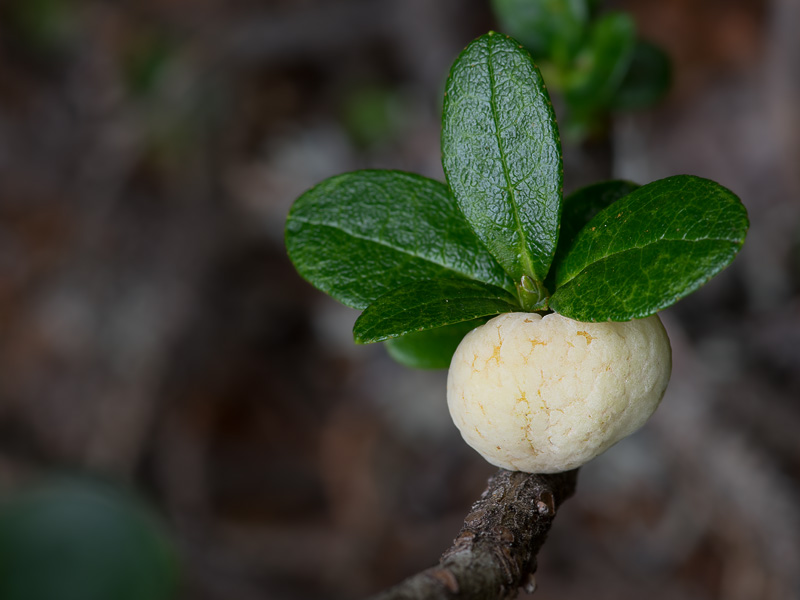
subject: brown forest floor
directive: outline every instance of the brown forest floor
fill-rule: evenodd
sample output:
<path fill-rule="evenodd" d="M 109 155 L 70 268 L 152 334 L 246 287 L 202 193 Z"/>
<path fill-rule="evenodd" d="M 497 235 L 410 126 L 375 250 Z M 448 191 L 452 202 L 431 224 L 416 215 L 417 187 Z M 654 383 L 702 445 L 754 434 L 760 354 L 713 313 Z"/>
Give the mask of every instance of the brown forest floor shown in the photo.
<path fill-rule="evenodd" d="M 185 599 L 289 600 L 362 597 L 436 561 L 493 470 L 462 443 L 446 412 L 443 373 L 413 373 L 391 362 L 380 347 L 355 347 L 348 332 L 356 315 L 318 293 L 296 275 L 283 250 L 282 226 L 292 199 L 327 175 L 364 167 L 401 168 L 440 178 L 438 114 L 444 78 L 459 49 L 495 25 L 485 0 L 149 0 L 117 3 L 15 0 L 0 4 L 0 492 L 9 493 L 51 469 L 93 470 L 135 484 L 165 517 L 185 562 Z M 794 0 L 642 0 L 615 3 L 632 9 L 642 32 L 668 49 L 676 63 L 676 86 L 661 107 L 614 120 L 612 131 L 613 173 L 642 183 L 678 172 L 712 177 L 741 195 L 752 219 L 749 239 L 735 266 L 663 316 L 673 343 L 675 367 L 669 392 L 652 422 L 581 471 L 577 494 L 563 509 L 540 559 L 538 599 L 787 599 L 800 597 L 800 166 L 800 47 L 795 30 L 800 18 Z M 588 178 L 575 147 L 566 187 Z M 374 123 L 364 116 L 370 107 L 380 109 Z"/>

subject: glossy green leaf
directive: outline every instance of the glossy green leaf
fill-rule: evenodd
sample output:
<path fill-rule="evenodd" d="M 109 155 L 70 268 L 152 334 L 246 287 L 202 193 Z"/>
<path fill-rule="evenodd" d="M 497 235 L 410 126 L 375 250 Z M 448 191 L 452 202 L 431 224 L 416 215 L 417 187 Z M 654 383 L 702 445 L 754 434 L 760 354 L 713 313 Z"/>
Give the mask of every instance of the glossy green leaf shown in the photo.
<path fill-rule="evenodd" d="M 444 184 L 416 175 L 394 171 L 359 171 L 330 178 L 303 194 L 293 205 L 286 223 L 286 244 L 290 258 L 301 275 L 316 287 L 348 306 L 362 309 L 387 292 L 415 280 L 442 277 L 461 277 L 514 291 L 514 284 L 472 231 Z"/>
<path fill-rule="evenodd" d="M 579 231 L 596 215 L 616 201 L 632 192 L 640 186 L 632 182 L 621 180 L 611 180 L 590 185 L 577 190 L 565 198 L 563 207 L 557 256 L 563 256 L 572 244 Z M 558 258 L 553 264 L 559 263 Z"/>
<path fill-rule="evenodd" d="M 392 291 L 378 299 L 361 314 L 354 326 L 354 338 L 357 343 L 372 343 L 408 334 L 471 320 L 485 316 L 520 310 L 515 298 L 504 290 L 472 281 L 453 279 L 436 279 L 415 282 Z"/>
<path fill-rule="evenodd" d="M 177 555 L 159 525 L 135 499 L 105 485 L 69 480 L 51 484 L 35 491 L 25 493 L 7 501 L 0 511 L 0 598 L 5 600 L 169 600 L 177 592 Z"/>
<path fill-rule="evenodd" d="M 600 212 L 580 231 L 563 260 L 555 266 L 557 288 L 550 300 L 550 308 L 563 315 L 581 321 L 621 321 L 648 316 L 672 304 L 695 290 L 731 262 L 743 244 L 748 225 L 747 213 L 740 201 L 731 191 L 710 180 L 685 175 L 666 178 L 639 188 Z"/>
<path fill-rule="evenodd" d="M 386 340 L 386 348 L 390 356 L 398 362 L 409 367 L 423 369 L 445 369 L 449 367 L 453 355 L 464 336 L 476 327 L 486 322 L 487 318 L 483 318 L 408 334 Z"/>
<path fill-rule="evenodd" d="M 492 8 L 503 30 L 522 43 L 536 58 L 550 58 L 558 62 L 568 59 L 578 48 L 589 18 L 589 8 L 587 0 L 492 0 Z"/>
<path fill-rule="evenodd" d="M 645 108 L 653 105 L 663 98 L 669 90 L 672 79 L 672 72 L 670 59 L 663 50 L 651 43 L 639 40 L 636 44 L 629 68 L 611 102 L 611 106 L 617 110 L 633 110 Z"/>
<path fill-rule="evenodd" d="M 636 183 L 620 180 L 611 180 L 590 185 L 575 191 L 565 198 L 563 205 L 560 234 L 556 253 L 551 270 L 546 281 L 548 289 L 555 289 L 554 279 L 557 268 L 571 247 L 579 231 L 597 214 L 602 210 L 639 187 Z"/>
<path fill-rule="evenodd" d="M 576 69 L 569 77 L 565 87 L 565 97 L 572 111 L 578 114 L 586 114 L 606 109 L 627 73 L 633 56 L 636 39 L 635 25 L 631 17 L 625 13 L 613 12 L 601 16 L 592 25 L 587 42 L 576 59 Z"/>
<path fill-rule="evenodd" d="M 514 39 L 491 32 L 472 42 L 455 61 L 447 85 L 444 106 L 442 140 L 442 161 L 448 183 L 461 209 L 478 236 L 507 272 L 519 283 L 524 274 L 541 283 L 546 275 L 556 247 L 561 202 L 562 170 L 561 148 L 554 112 L 540 74 L 529 54 Z"/>

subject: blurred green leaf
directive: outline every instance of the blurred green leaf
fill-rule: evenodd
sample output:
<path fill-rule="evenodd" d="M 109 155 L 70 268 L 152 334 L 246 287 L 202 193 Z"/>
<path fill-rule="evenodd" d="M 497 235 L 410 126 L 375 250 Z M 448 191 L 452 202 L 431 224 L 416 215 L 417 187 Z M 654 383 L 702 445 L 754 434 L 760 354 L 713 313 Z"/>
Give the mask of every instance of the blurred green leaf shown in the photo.
<path fill-rule="evenodd" d="M 405 366 L 422 369 L 445 369 L 449 367 L 453 355 L 464 336 L 476 327 L 486 322 L 486 317 L 451 325 L 440 327 L 389 339 L 385 342 L 387 350 L 391 357 Z"/>
<path fill-rule="evenodd" d="M 635 47 L 635 24 L 629 15 L 619 12 L 612 12 L 601 16 L 592 24 L 586 44 L 578 54 L 573 72 L 568 77 L 565 84 L 565 98 L 576 117 L 600 112 L 606 109 L 623 80 L 629 68 Z"/>
<path fill-rule="evenodd" d="M 671 61 L 666 53 L 654 44 L 640 40 L 636 44 L 629 68 L 619 88 L 611 101 L 612 108 L 619 110 L 633 110 L 646 108 L 655 104 L 666 95 L 671 85 L 672 77 Z"/>
<path fill-rule="evenodd" d="M 395 90 L 374 85 L 356 87 L 347 94 L 341 110 L 343 124 L 353 141 L 360 146 L 367 147 L 391 140 L 396 134 L 402 130 L 405 119 L 403 103 L 399 93 Z"/>
<path fill-rule="evenodd" d="M 436 279 L 414 282 L 390 292 L 378 299 L 363 312 L 354 325 L 354 338 L 357 343 L 372 343 L 407 334 L 473 320 L 482 317 L 521 310 L 514 297 L 502 289 L 473 281 L 454 279 Z"/>
<path fill-rule="evenodd" d="M 0 509 L 0 597 L 4 600 L 165 600 L 174 597 L 177 581 L 177 565 L 174 551 L 156 522 L 137 502 L 117 490 L 96 483 L 64 481 L 13 498 Z"/>
<path fill-rule="evenodd" d="M 579 47 L 587 26 L 589 15 L 589 8 L 587 0 L 492 0 L 493 9 L 503 31 L 509 34 L 523 44 L 536 59 L 547 58 L 561 64 L 569 60 Z"/>
<path fill-rule="evenodd" d="M 448 183 L 461 210 L 477 235 L 505 270 L 519 283 L 524 275 L 540 283 L 546 276 L 555 250 L 560 212 L 563 174 L 560 140 L 552 105 L 541 76 L 530 56 L 513 38 L 492 32 L 473 41 L 456 60 L 447 83 L 443 115 L 442 144 L 442 162 Z"/>

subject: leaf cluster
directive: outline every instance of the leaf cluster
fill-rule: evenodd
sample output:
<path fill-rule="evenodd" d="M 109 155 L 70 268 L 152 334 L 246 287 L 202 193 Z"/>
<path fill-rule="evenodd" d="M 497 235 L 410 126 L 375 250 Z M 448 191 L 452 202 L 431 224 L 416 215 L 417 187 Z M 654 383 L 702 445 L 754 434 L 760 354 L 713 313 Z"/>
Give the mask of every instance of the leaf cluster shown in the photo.
<path fill-rule="evenodd" d="M 515 39 L 491 32 L 473 41 L 454 62 L 445 91 L 441 151 L 446 184 L 405 172 L 369 170 L 334 176 L 303 194 L 292 206 L 285 228 L 288 253 L 302 277 L 342 303 L 364 311 L 354 325 L 355 341 L 365 343 L 389 340 L 389 352 L 403 363 L 419 367 L 446 367 L 459 341 L 469 330 L 494 315 L 514 311 L 553 311 L 580 321 L 622 321 L 650 316 L 690 293 L 731 262 L 741 246 L 748 226 L 746 211 L 732 191 L 706 179 L 682 174 L 641 186 L 625 181 L 606 181 L 582 189 L 562 200 L 563 167 L 558 127 L 545 84 L 529 53 Z"/>
<path fill-rule="evenodd" d="M 503 28 L 527 47 L 545 74 L 551 87 L 562 94 L 568 111 L 570 132 L 573 137 L 581 137 L 595 127 L 603 115 L 611 111 L 627 111 L 645 108 L 658 102 L 668 91 L 671 81 L 671 63 L 665 52 L 657 46 L 638 37 L 633 19 L 625 12 L 613 11 L 598 14 L 596 1 L 588 0 L 492 0 L 492 7 Z"/>

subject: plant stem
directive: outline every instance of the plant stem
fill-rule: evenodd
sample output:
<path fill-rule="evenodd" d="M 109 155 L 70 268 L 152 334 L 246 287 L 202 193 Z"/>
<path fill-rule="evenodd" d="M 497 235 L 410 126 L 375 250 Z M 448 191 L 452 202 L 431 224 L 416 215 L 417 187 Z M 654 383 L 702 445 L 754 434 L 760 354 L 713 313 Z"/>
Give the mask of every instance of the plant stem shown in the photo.
<path fill-rule="evenodd" d="M 550 294 L 542 283 L 526 275 L 523 275 L 519 284 L 517 285 L 518 295 L 521 307 L 528 312 L 533 312 L 547 309 Z"/>
<path fill-rule="evenodd" d="M 376 596 L 371 600 L 509 600 L 516 597 L 520 586 L 532 591 L 535 586 L 533 575 L 536 569 L 536 556 L 545 540 L 558 509 L 575 491 L 577 470 L 556 474 L 540 475 L 508 471 L 501 469 L 489 480 L 487 489 L 473 506 L 452 546 L 445 551 L 438 565 L 410 577 L 394 587 Z"/>

